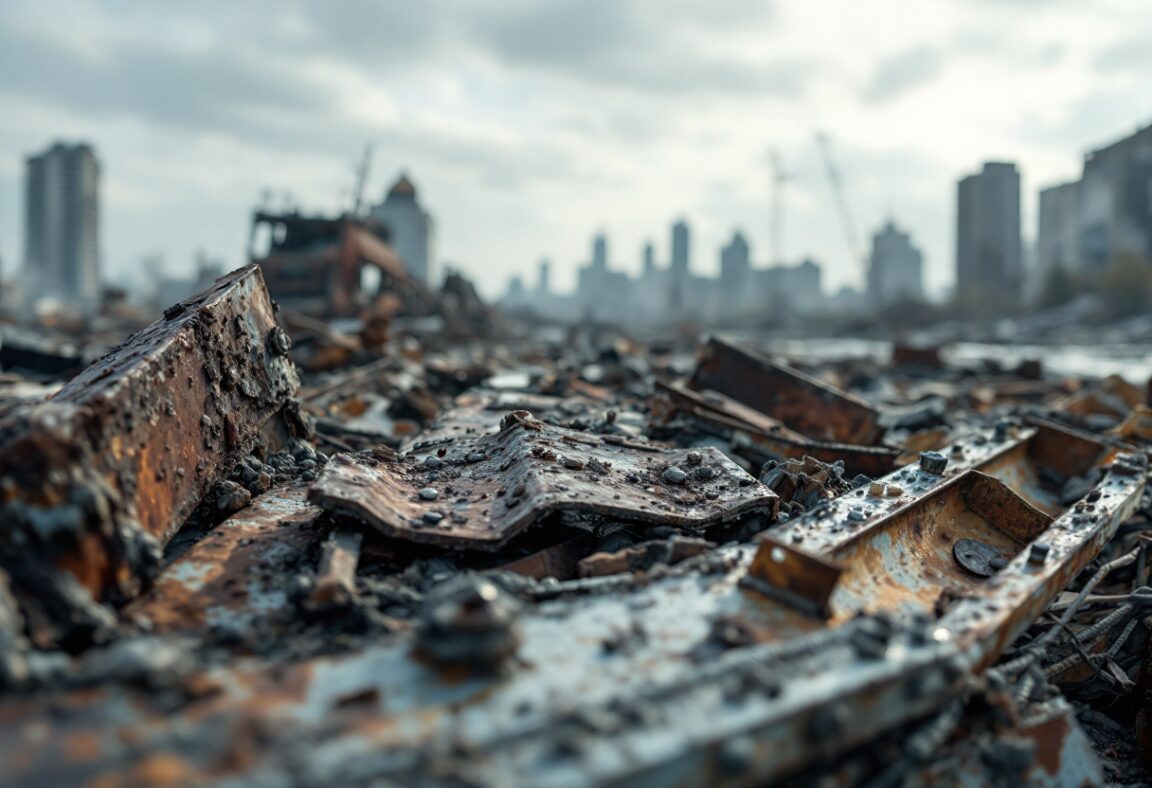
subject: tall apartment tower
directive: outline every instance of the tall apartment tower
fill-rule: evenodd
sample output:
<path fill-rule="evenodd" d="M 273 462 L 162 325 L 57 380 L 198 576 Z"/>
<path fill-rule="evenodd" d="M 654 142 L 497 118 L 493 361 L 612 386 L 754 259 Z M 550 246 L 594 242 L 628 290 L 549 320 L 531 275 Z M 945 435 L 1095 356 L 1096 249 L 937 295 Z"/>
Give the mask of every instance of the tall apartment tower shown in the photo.
<path fill-rule="evenodd" d="M 82 308 L 92 308 L 98 303 L 100 295 L 99 189 L 100 167 L 92 147 L 85 143 L 71 145 L 56 143 L 45 152 L 26 158 L 25 199 L 25 249 L 24 268 L 27 294 L 32 299 L 52 297 Z"/>
<path fill-rule="evenodd" d="M 958 295 L 987 308 L 1014 306 L 1020 302 L 1022 281 L 1022 259 L 1020 217 L 1020 177 L 1014 162 L 986 162 L 980 173 L 965 177 L 958 182 L 956 241 L 956 284 Z"/>
<path fill-rule="evenodd" d="M 390 241 L 411 275 L 426 285 L 432 285 L 432 264 L 434 223 L 430 214 L 420 205 L 416 189 L 409 177 L 402 173 L 389 190 L 383 202 L 373 208 L 371 214 L 373 218 L 385 225 L 390 233 Z"/>
<path fill-rule="evenodd" d="M 669 297 L 671 309 L 680 309 L 687 306 L 689 281 L 689 254 L 690 232 L 689 227 L 684 220 L 679 220 L 672 226 L 671 239 L 671 256 L 670 275 L 671 279 Z"/>
<path fill-rule="evenodd" d="M 909 234 L 900 230 L 890 219 L 873 237 L 867 280 L 869 298 L 875 307 L 882 307 L 905 300 L 920 301 L 924 300 L 922 253 L 912 242 Z"/>

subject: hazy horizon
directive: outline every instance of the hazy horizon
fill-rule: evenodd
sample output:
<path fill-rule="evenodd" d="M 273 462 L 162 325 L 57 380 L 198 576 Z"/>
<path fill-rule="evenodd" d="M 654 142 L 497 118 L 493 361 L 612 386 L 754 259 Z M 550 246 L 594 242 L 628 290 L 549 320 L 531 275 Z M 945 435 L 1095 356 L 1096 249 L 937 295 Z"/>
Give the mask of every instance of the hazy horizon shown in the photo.
<path fill-rule="evenodd" d="M 168 274 L 191 270 L 198 248 L 232 266 L 242 262 L 250 212 L 265 189 L 292 194 L 302 209 L 332 211 L 349 203 L 354 168 L 367 142 L 376 146 L 366 197 L 375 203 L 400 170 L 408 171 L 437 224 L 436 269 L 448 261 L 473 277 L 489 297 L 502 291 L 509 275 L 519 273 L 534 283 L 537 260 L 551 258 L 555 286 L 569 289 L 597 230 L 609 234 L 612 264 L 636 272 L 643 242 L 655 241 L 658 261 L 667 264 L 669 224 L 682 216 L 693 226 L 693 270 L 715 272 L 719 248 L 738 227 L 749 239 L 755 264 L 767 264 L 770 175 L 766 151 L 776 149 L 792 179 L 786 186 L 784 252 L 789 263 L 809 255 L 824 265 L 826 286 L 859 285 L 862 271 L 848 249 L 812 134 L 829 134 L 862 245 L 890 214 L 924 249 L 928 290 L 937 294 L 952 280 L 956 179 L 988 160 L 1015 160 L 1023 174 L 1024 238 L 1034 239 L 1037 188 L 1078 176 L 1082 155 L 1152 121 L 1152 87 L 1142 78 L 1152 65 L 1152 17 L 1145 2 L 1117 0 L 1084 6 L 1062 1 L 898 3 L 709 2 L 526 2 L 387 4 L 281 2 L 262 11 L 215 1 L 180 9 L 143 3 L 15 2 L 0 10 L 0 251 L 6 277 L 23 264 L 23 159 L 57 140 L 92 142 L 102 162 L 104 278 L 139 277 L 142 257 L 160 252 Z"/>

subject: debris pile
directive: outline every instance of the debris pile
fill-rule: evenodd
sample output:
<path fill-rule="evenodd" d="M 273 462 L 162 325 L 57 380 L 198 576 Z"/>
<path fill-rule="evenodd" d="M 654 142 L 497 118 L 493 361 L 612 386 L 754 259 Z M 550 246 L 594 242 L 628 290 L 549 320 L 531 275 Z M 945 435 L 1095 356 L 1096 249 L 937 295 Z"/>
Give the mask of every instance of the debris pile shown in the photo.
<path fill-rule="evenodd" d="M 889 368 L 855 360 L 804 366 L 725 339 L 643 344 L 602 330 L 578 329 L 554 341 L 490 338 L 498 322 L 462 279 L 447 292 L 457 317 L 432 331 L 422 324 L 368 320 L 356 335 L 304 314 L 279 317 L 256 266 L 233 273 L 129 339 L 46 398 L 37 387 L 0 390 L 0 761 L 5 784 L 140 783 L 587 785 L 628 781 L 751 784 L 789 781 L 899 786 L 968 779 L 974 784 L 1141 784 L 1152 780 L 1152 503 L 1146 487 L 1151 436 L 1146 392 L 1121 379 L 1057 380 L 1037 365 L 1007 373 L 948 367 L 934 349 L 899 347 Z"/>

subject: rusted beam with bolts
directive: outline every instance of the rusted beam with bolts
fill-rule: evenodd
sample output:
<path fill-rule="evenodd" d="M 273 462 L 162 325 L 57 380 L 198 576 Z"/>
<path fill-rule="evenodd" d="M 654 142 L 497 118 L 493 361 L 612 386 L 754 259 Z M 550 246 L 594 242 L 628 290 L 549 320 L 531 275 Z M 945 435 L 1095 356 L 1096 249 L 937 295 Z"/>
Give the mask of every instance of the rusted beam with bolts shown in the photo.
<path fill-rule="evenodd" d="M 255 443 L 262 427 L 285 407 L 298 387 L 297 373 L 286 354 L 289 346 L 258 268 L 251 265 L 227 275 L 199 295 L 166 310 L 163 318 L 137 333 L 68 383 L 52 399 L 11 412 L 0 425 L 0 559 L 13 576 L 18 595 L 42 592 L 44 575 L 71 577 L 97 601 L 121 602 L 133 596 L 158 568 L 161 549 L 211 488 Z M 34 577 L 22 591 L 21 578 Z"/>
<path fill-rule="evenodd" d="M 879 414 L 872 406 L 857 397 L 820 381 L 792 368 L 716 338 L 711 338 L 701 352 L 698 365 L 690 382 L 691 387 L 700 391 L 713 390 L 768 415 L 807 437 L 819 440 L 861 445 L 876 444 L 886 431 L 879 423 Z"/>

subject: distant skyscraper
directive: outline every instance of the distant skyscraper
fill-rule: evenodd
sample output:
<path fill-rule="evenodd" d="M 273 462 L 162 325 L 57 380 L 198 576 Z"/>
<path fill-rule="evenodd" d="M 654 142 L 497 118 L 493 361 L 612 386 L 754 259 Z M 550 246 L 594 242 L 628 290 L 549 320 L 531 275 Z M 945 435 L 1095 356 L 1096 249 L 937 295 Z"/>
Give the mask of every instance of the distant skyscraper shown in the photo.
<path fill-rule="evenodd" d="M 68 145 L 57 143 L 44 153 L 27 158 L 25 191 L 25 271 L 29 296 L 33 298 L 51 296 L 77 305 L 92 307 L 98 302 L 100 294 L 99 188 L 100 168 L 92 147 L 87 144 Z"/>
<path fill-rule="evenodd" d="M 1081 249 L 1080 182 L 1069 182 L 1040 190 L 1039 197 L 1036 258 L 1038 273 L 1045 275 L 1058 267 L 1070 272 L 1077 270 L 1081 264 Z"/>
<path fill-rule="evenodd" d="M 739 231 L 733 233 L 731 241 L 720 252 L 720 290 L 722 303 L 729 307 L 741 308 L 749 302 L 750 290 L 750 251 L 748 243 Z"/>
<path fill-rule="evenodd" d="M 1090 270 L 1103 270 L 1126 254 L 1152 263 L 1152 124 L 1116 142 L 1086 154 L 1079 192 L 1081 231 L 1079 248 L 1082 264 Z"/>
<path fill-rule="evenodd" d="M 539 293 L 546 295 L 550 293 L 551 288 L 550 277 L 550 264 L 549 260 L 545 258 L 540 261 L 538 269 L 537 289 Z"/>
<path fill-rule="evenodd" d="M 656 267 L 655 254 L 654 245 L 650 242 L 646 242 L 643 248 L 642 257 L 642 269 L 645 274 L 650 274 L 655 271 Z"/>
<path fill-rule="evenodd" d="M 868 293 L 873 305 L 880 307 L 904 300 L 922 301 L 924 297 L 921 252 L 912 243 L 908 234 L 899 230 L 890 219 L 873 237 L 868 274 Z"/>
<path fill-rule="evenodd" d="M 603 233 L 599 233 L 594 237 L 593 244 L 593 252 L 592 265 L 594 269 L 603 270 L 607 268 L 607 238 Z"/>
<path fill-rule="evenodd" d="M 958 294 L 984 306 L 1005 306 L 1017 304 L 1020 300 L 1022 277 L 1020 217 L 1020 176 L 1014 163 L 987 162 L 979 174 L 967 176 L 958 182 L 956 244 L 956 281 Z"/>
<path fill-rule="evenodd" d="M 672 226 L 671 241 L 671 270 L 687 274 L 689 268 L 689 258 L 690 228 L 684 220 L 679 220 Z"/>
<path fill-rule="evenodd" d="M 372 209 L 372 217 L 386 226 L 390 233 L 390 242 L 411 274 L 425 284 L 433 285 L 432 274 L 433 236 L 434 224 L 431 215 L 421 207 L 414 185 L 406 174 L 402 174 L 388 192 L 384 201 Z"/>
<path fill-rule="evenodd" d="M 689 283 L 689 256 L 690 234 L 689 225 L 683 220 L 679 220 L 672 226 L 671 239 L 671 265 L 670 274 L 671 278 L 669 298 L 671 307 L 675 309 L 683 309 L 687 304 L 688 295 L 686 291 Z"/>

